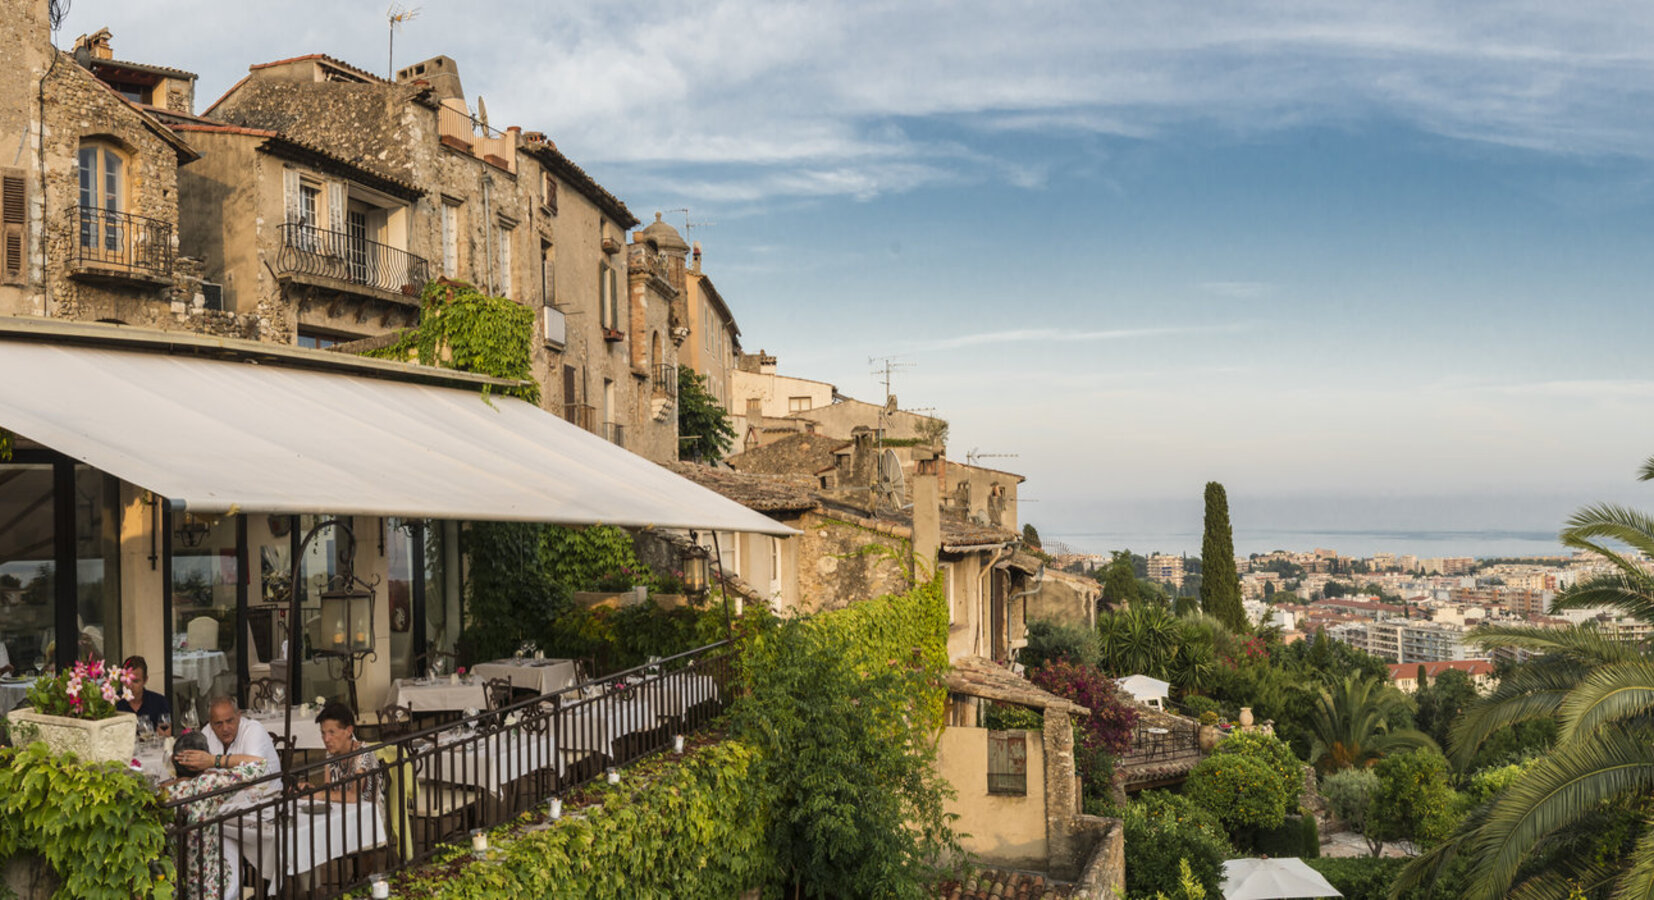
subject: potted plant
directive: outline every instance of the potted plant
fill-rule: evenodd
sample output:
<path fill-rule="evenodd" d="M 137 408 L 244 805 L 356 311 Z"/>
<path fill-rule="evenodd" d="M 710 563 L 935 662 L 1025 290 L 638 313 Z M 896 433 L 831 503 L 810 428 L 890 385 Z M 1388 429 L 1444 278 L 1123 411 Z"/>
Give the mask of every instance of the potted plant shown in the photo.
<path fill-rule="evenodd" d="M 1209 753 L 1214 749 L 1219 739 L 1218 723 L 1219 719 L 1217 712 L 1212 710 L 1207 710 L 1201 714 L 1198 736 L 1199 745 L 1202 752 Z"/>
<path fill-rule="evenodd" d="M 119 666 L 94 661 L 77 663 L 72 669 L 57 675 L 39 678 L 26 694 L 31 708 L 16 709 L 6 714 L 14 741 L 20 744 L 40 741 L 57 754 L 71 752 L 88 762 L 125 761 L 132 759 L 136 736 L 136 715 L 116 711 L 115 704 L 121 698 L 131 702 L 134 698 L 130 685 L 134 673 Z"/>

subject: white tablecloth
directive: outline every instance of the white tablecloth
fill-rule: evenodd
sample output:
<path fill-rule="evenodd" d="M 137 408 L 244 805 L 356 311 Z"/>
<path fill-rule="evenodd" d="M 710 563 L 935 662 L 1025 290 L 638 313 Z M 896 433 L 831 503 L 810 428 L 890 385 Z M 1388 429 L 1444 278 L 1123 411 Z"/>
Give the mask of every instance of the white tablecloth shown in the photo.
<path fill-rule="evenodd" d="M 317 711 L 310 709 L 302 709 L 296 706 L 293 711 L 294 748 L 302 750 L 321 750 L 325 749 L 321 739 L 319 727 L 314 720 Z M 262 725 L 273 738 L 285 734 L 285 717 L 283 713 L 261 715 L 248 715 L 248 717 Z"/>
<path fill-rule="evenodd" d="M 270 809 L 264 809 L 261 822 L 250 813 L 238 820 L 232 819 L 223 824 L 226 854 L 232 862 L 243 856 L 267 879 L 278 882 L 281 877 L 305 873 L 329 861 L 383 845 L 388 840 L 381 810 L 373 803 L 317 803 L 316 807 L 326 811 L 316 814 L 299 813 L 289 825 L 288 835 L 281 835 Z M 284 871 L 276 871 L 278 836 L 285 846 L 286 860 Z"/>
<path fill-rule="evenodd" d="M 173 677 L 175 683 L 193 681 L 199 688 L 198 693 L 205 696 L 210 694 L 213 681 L 217 675 L 229 670 L 226 654 L 220 651 L 196 651 L 186 650 L 175 652 L 172 656 Z"/>
<path fill-rule="evenodd" d="M 557 733 L 561 740 L 559 745 L 562 749 L 596 751 L 615 757 L 614 743 L 628 734 L 656 728 L 657 720 L 652 704 L 644 697 L 634 695 L 618 701 L 607 698 L 592 701 L 589 705 L 564 710 L 560 715 L 561 721 Z"/>
<path fill-rule="evenodd" d="M 666 675 L 658 684 L 646 687 L 655 703 L 660 716 L 681 716 L 691 707 L 718 698 L 718 689 L 715 681 L 710 677 L 683 670 Z"/>
<path fill-rule="evenodd" d="M 568 659 L 502 659 L 473 666 L 473 674 L 483 679 L 508 678 L 514 688 L 530 689 L 541 695 L 558 692 L 575 684 L 575 661 Z"/>
<path fill-rule="evenodd" d="M 445 677 L 424 685 L 413 679 L 397 679 L 392 685 L 386 699 L 387 705 L 404 705 L 415 711 L 461 711 L 472 708 L 482 710 L 488 708 L 482 679 L 473 677 L 470 683 L 454 684 Z"/>
<path fill-rule="evenodd" d="M 427 781 L 475 786 L 499 795 L 506 784 L 555 764 L 560 775 L 565 766 L 556 750 L 553 733 L 540 734 L 514 729 L 508 732 L 479 738 L 474 741 L 450 740 L 451 733 L 445 733 L 436 750 L 423 764 L 423 778 Z"/>
<path fill-rule="evenodd" d="M 34 678 L 22 681 L 14 682 L 0 682 L 0 714 L 10 711 L 25 699 L 27 691 L 34 685 Z"/>

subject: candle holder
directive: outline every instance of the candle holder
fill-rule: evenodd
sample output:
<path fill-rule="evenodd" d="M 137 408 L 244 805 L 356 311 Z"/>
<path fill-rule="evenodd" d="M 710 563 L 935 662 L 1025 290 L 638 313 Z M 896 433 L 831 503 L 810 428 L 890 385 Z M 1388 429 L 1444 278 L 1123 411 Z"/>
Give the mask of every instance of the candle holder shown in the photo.
<path fill-rule="evenodd" d="M 390 896 L 389 884 L 386 878 L 383 874 L 374 874 L 369 876 L 370 888 L 370 896 L 371 900 L 388 900 Z"/>
<path fill-rule="evenodd" d="M 618 785 L 621 781 L 619 770 L 612 766 L 607 768 L 606 773 L 607 783 L 611 785 Z"/>
<path fill-rule="evenodd" d="M 548 816 L 549 820 L 554 821 L 560 820 L 562 816 L 562 801 L 560 797 L 555 796 L 550 798 L 548 805 Z"/>
<path fill-rule="evenodd" d="M 676 754 L 683 754 L 685 747 L 685 737 L 681 734 L 676 734 L 673 738 L 673 752 Z"/>
<path fill-rule="evenodd" d="M 486 860 L 489 845 L 487 832 L 481 829 L 476 829 L 471 832 L 472 854 L 475 859 L 482 860 Z"/>

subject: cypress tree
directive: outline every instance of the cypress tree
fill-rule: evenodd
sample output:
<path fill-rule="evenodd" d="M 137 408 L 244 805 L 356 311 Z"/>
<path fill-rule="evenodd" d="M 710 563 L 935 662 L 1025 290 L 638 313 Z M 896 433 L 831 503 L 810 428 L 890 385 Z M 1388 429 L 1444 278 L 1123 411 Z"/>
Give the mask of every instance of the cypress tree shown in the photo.
<path fill-rule="evenodd" d="M 1233 632 L 1240 633 L 1248 629 L 1241 603 L 1238 576 L 1235 565 L 1232 533 L 1225 489 L 1222 483 L 1208 482 L 1205 488 L 1205 518 L 1201 559 L 1202 573 L 1200 592 L 1202 610 L 1219 620 Z"/>

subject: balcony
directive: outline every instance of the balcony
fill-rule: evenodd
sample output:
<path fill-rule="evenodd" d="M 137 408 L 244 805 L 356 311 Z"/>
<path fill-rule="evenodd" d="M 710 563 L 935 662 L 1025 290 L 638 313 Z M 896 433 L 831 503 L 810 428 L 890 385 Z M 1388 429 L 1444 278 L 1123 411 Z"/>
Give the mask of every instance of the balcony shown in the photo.
<path fill-rule="evenodd" d="M 321 229 L 298 223 L 280 225 L 281 245 L 274 268 L 277 277 L 357 293 L 364 293 L 395 302 L 417 304 L 418 295 L 429 278 L 427 261 L 420 256 L 349 233 Z"/>
<path fill-rule="evenodd" d="M 621 447 L 625 447 L 625 430 L 622 423 L 610 422 L 605 422 L 603 429 L 603 436 L 612 443 Z"/>
<path fill-rule="evenodd" d="M 653 368 L 653 389 L 655 394 L 670 397 L 675 397 L 678 389 L 678 379 L 676 367 L 669 364 L 656 364 Z"/>
<path fill-rule="evenodd" d="M 587 404 L 565 404 L 563 416 L 567 421 L 585 430 L 596 432 L 596 410 L 594 406 Z"/>
<path fill-rule="evenodd" d="M 70 267 L 76 277 L 99 280 L 144 282 L 158 284 L 170 283 L 174 265 L 173 226 L 166 221 L 105 209 L 77 205 L 70 208 L 68 216 L 78 224 L 78 238 L 70 247 Z"/>

